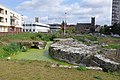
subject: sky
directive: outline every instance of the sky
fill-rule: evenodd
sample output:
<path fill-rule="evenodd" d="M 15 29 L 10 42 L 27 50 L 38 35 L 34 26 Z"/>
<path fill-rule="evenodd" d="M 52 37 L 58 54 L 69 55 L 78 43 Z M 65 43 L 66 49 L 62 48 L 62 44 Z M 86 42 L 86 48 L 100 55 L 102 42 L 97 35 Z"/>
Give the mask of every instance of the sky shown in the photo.
<path fill-rule="evenodd" d="M 104 24 L 110 25 L 111 23 L 111 10 L 112 0 L 0 0 L 0 4 L 1 4 L 18 13 L 23 15 L 25 19 L 25 22 L 33 22 L 35 17 L 39 17 L 41 23 L 47 23 L 45 24 L 52 23 L 60 23 L 64 20 L 66 20 L 68 24 L 85 23 L 89 23 L 92 16 L 96 18 L 96 24 L 101 25 L 106 25 Z"/>

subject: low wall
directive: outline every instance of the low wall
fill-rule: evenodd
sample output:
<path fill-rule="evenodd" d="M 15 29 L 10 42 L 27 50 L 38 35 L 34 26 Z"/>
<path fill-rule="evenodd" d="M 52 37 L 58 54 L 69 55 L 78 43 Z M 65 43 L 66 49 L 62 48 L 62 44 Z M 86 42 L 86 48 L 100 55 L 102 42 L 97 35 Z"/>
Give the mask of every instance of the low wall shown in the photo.
<path fill-rule="evenodd" d="M 0 36 L 4 36 L 17 34 L 20 32 L 0 32 Z"/>

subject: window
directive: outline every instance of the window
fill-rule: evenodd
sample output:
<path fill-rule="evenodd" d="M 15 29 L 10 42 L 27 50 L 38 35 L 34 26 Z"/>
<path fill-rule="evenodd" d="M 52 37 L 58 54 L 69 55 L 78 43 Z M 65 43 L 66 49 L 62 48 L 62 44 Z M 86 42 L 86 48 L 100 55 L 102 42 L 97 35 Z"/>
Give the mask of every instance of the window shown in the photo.
<path fill-rule="evenodd" d="M 26 26 L 31 26 L 31 24 L 26 24 Z"/>
<path fill-rule="evenodd" d="M 31 32 L 31 28 L 29 31 Z"/>
<path fill-rule="evenodd" d="M 25 29 L 23 29 L 23 32 L 25 32 Z"/>
<path fill-rule="evenodd" d="M 36 24 L 33 24 L 33 26 L 36 26 Z"/>
<path fill-rule="evenodd" d="M 5 14 L 7 15 L 7 10 L 5 10 Z"/>
<path fill-rule="evenodd" d="M 11 33 L 13 30 L 13 28 L 11 26 L 9 30 L 10 30 Z"/>
<path fill-rule="evenodd" d="M 5 28 L 4 26 L 4 30 L 5 32 Z"/>
<path fill-rule="evenodd" d="M 35 29 L 33 29 L 33 32 L 35 32 Z"/>
<path fill-rule="evenodd" d="M 7 18 L 5 18 L 6 23 L 7 22 Z"/>
<path fill-rule="evenodd" d="M 25 26 L 25 24 L 22 25 Z"/>
<path fill-rule="evenodd" d="M 28 29 L 26 29 L 26 32 L 28 32 Z"/>

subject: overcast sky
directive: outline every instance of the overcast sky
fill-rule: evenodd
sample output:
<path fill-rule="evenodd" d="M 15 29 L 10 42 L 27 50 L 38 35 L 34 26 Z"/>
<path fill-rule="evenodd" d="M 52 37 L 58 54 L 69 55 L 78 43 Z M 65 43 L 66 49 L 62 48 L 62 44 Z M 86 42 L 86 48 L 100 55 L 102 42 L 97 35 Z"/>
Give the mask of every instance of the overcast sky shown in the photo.
<path fill-rule="evenodd" d="M 26 20 L 26 22 L 29 21 L 33 22 L 34 17 L 38 17 L 40 18 L 40 22 L 45 23 L 61 23 L 63 19 L 64 21 L 66 15 L 66 19 L 68 23 L 72 23 L 77 24 L 75 23 L 82 22 L 86 23 L 90 22 L 90 18 L 93 16 L 97 17 L 96 18 L 96 24 L 100 24 L 102 25 L 106 24 L 110 25 L 111 23 L 111 6 L 112 0 L 0 0 L 0 4 L 1 4 L 21 14 L 25 16 Z M 65 11 L 67 13 L 65 16 Z"/>

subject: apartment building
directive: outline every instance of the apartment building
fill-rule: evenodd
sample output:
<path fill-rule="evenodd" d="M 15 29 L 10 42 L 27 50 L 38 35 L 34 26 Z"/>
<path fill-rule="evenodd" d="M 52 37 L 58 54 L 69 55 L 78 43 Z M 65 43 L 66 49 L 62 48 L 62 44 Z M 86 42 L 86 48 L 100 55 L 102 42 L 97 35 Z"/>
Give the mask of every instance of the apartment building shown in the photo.
<path fill-rule="evenodd" d="M 50 30 L 50 26 L 46 24 L 34 22 L 35 23 L 26 23 L 22 26 L 24 26 L 23 31 L 24 32 L 33 32 L 34 34 L 34 32 L 38 33 L 39 32 L 48 33 Z"/>
<path fill-rule="evenodd" d="M 120 23 L 120 0 L 113 0 L 112 5 L 112 25 L 115 23 Z"/>
<path fill-rule="evenodd" d="M 48 33 L 50 30 L 50 26 L 46 24 L 41 23 L 39 22 L 39 18 L 37 17 L 35 17 L 35 22 L 27 23 L 26 22 L 22 25 L 25 26 L 23 28 L 23 32 L 33 32 L 34 34 L 34 32 L 38 33 L 39 32 Z"/>
<path fill-rule="evenodd" d="M 0 32 L 22 32 L 23 24 L 23 16 L 15 12 L 0 4 Z"/>

